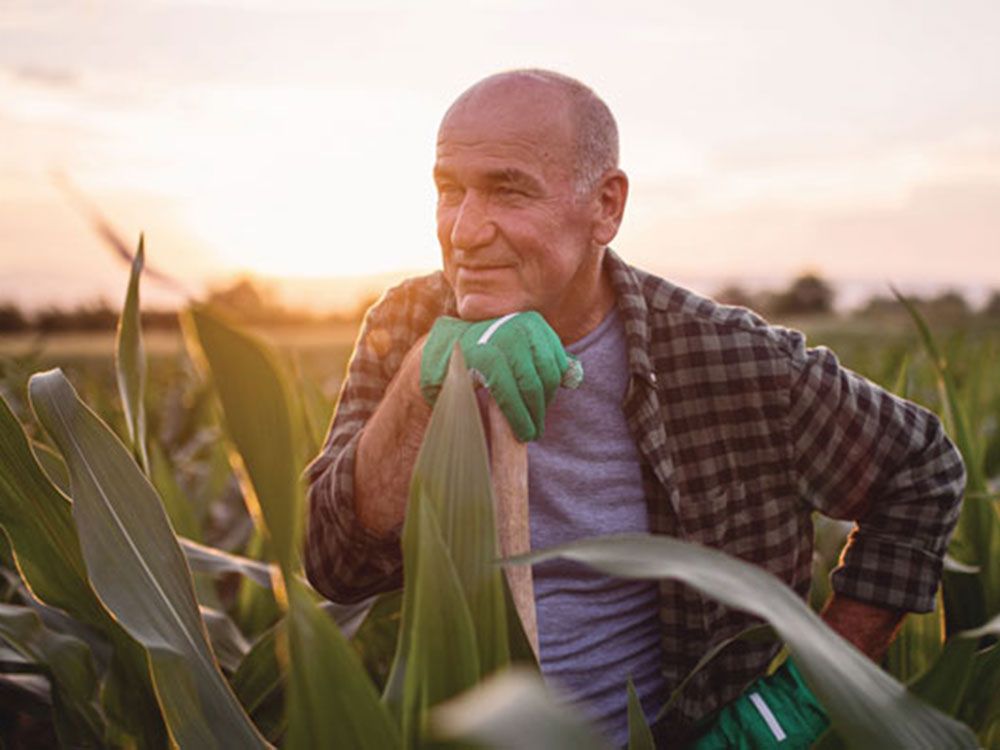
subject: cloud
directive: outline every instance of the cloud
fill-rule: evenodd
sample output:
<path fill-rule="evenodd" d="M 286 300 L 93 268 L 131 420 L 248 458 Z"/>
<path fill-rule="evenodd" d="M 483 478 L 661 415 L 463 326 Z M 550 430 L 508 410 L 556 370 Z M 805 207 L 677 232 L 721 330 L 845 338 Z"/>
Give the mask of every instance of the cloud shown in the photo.
<path fill-rule="evenodd" d="M 78 87 L 80 83 L 80 76 L 71 70 L 64 68 L 29 65 L 22 65 L 18 66 L 11 66 L 9 70 L 13 78 L 18 81 L 30 85 L 35 85 L 47 88 L 60 89 L 69 89 Z"/>
<path fill-rule="evenodd" d="M 894 280 L 900 282 L 931 280 L 960 284 L 1000 285 L 1000 174 L 992 178 L 960 181 L 934 180 L 914 185 L 898 206 L 859 202 L 854 205 L 805 205 L 774 199 L 717 210 L 684 213 L 665 207 L 659 220 L 648 221 L 640 228 L 624 227 L 621 246 L 630 258 L 666 276 L 721 276 L 732 278 L 762 275 L 783 278 L 809 266 L 834 279 Z M 643 214 L 655 215 L 655 209 L 644 205 Z M 635 195 L 638 203 L 645 196 Z"/>

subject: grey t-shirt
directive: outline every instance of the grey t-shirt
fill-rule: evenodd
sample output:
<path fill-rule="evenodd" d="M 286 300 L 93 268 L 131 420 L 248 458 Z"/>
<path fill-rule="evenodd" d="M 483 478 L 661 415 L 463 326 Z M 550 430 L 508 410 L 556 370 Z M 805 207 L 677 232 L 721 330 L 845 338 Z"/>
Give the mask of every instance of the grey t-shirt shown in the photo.
<path fill-rule="evenodd" d="M 567 349 L 582 361 L 585 379 L 577 391 L 559 390 L 548 408 L 543 438 L 529 445 L 529 481 L 531 544 L 535 550 L 585 537 L 627 532 L 649 532 L 649 525 L 638 453 L 621 408 L 629 378 L 624 330 L 616 309 L 593 332 Z M 626 679 L 632 677 L 648 718 L 652 719 L 666 696 L 662 674 L 657 583 L 606 577 L 579 563 L 555 560 L 534 566 L 534 576 L 542 670 L 548 682 L 570 696 L 618 745 L 627 742 Z"/>

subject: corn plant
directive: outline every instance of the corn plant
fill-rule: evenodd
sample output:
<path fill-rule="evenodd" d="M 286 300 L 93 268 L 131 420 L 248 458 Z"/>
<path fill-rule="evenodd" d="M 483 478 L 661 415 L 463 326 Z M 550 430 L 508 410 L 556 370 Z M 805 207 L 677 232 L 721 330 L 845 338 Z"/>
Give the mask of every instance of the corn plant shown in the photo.
<path fill-rule="evenodd" d="M 180 526 L 198 529 L 161 448 L 146 435 L 142 342 L 138 316 L 143 250 L 139 245 L 118 335 L 117 374 L 126 422 L 125 442 L 86 404 L 59 370 L 36 374 L 29 383 L 29 401 L 52 446 L 33 441 L 6 402 L 0 403 L 0 521 L 7 544 L 10 594 L 0 608 L 0 671 L 44 677 L 54 729 L 61 745 L 88 747 L 431 747 L 474 744 L 500 747 L 607 748 L 607 740 L 546 689 L 524 639 L 496 556 L 493 505 L 486 448 L 472 383 L 459 356 L 454 357 L 414 471 L 403 537 L 404 591 L 378 598 L 367 611 L 325 604 L 302 578 L 299 552 L 304 514 L 300 467 L 318 443 L 316 410 L 272 349 L 198 305 L 186 311 L 184 325 L 189 350 L 211 388 L 230 464 L 254 524 L 259 561 L 220 550 L 176 534 Z M 787 587 L 760 569 L 712 550 L 672 539 L 643 535 L 589 539 L 504 562 L 515 566 L 561 555 L 623 577 L 676 578 L 727 605 L 755 613 L 783 639 L 832 719 L 823 747 L 952 748 L 1000 746 L 1000 630 L 994 577 L 981 573 L 997 556 L 995 532 L 967 524 L 953 551 L 955 575 L 975 579 L 980 614 L 956 616 L 943 646 L 936 630 L 923 639 L 937 647 L 905 685 L 864 658 L 832 631 Z M 235 575 L 272 613 L 243 633 L 207 581 Z M 630 748 L 652 747 L 652 737 L 631 685 L 621 686 L 629 705 Z M 979 523 L 996 522 L 996 506 L 986 497 L 975 511 Z M 944 606 L 955 600 L 945 583 Z"/>

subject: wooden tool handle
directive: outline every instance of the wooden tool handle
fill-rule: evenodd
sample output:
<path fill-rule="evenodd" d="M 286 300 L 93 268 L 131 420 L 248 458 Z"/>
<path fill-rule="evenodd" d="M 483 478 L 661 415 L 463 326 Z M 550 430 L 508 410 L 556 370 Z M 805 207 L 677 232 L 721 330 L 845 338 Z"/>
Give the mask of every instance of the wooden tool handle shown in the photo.
<path fill-rule="evenodd" d="M 492 482 L 496 503 L 497 529 L 501 556 L 505 557 L 530 551 L 530 527 L 529 522 L 527 445 L 518 441 L 514 435 L 506 418 L 493 400 L 489 397 L 487 407 L 490 436 Z M 532 570 L 529 565 L 506 566 L 505 570 L 514 602 L 526 635 L 537 659 L 539 654 L 537 622 L 533 588 Z"/>

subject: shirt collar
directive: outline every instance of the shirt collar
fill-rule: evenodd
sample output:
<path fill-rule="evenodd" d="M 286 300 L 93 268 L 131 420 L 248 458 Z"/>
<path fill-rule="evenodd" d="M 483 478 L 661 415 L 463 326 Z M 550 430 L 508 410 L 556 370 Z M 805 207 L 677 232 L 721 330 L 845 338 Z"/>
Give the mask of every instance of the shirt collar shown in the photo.
<path fill-rule="evenodd" d="M 630 372 L 655 387 L 656 379 L 649 356 L 650 333 L 648 320 L 649 310 L 641 285 L 635 271 L 618 256 L 609 246 L 605 251 L 604 263 L 616 296 L 617 307 L 624 326 L 629 367 Z"/>

